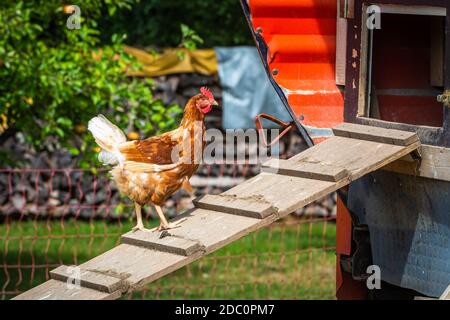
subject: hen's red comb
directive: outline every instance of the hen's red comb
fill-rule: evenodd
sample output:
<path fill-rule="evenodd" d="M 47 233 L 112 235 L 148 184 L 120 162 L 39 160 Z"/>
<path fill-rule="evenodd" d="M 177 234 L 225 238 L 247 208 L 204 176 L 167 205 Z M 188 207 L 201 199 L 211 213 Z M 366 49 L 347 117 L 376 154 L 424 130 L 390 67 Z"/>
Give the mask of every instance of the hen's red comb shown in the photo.
<path fill-rule="evenodd" d="M 200 90 L 201 94 L 202 94 L 210 100 L 214 100 L 214 98 L 212 92 L 206 87 L 201 87 Z"/>

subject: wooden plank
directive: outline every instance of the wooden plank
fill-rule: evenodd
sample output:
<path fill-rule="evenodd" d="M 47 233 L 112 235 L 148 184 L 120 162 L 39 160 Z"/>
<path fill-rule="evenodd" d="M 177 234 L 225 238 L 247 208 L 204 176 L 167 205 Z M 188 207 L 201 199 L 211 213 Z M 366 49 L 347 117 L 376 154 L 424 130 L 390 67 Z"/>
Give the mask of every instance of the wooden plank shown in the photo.
<path fill-rule="evenodd" d="M 440 300 L 450 300 L 450 284 L 442 294 L 439 299 Z"/>
<path fill-rule="evenodd" d="M 131 231 L 121 236 L 122 243 L 139 246 L 147 248 L 185 256 L 189 256 L 199 251 L 204 250 L 203 246 L 199 242 L 179 237 L 174 236 L 168 231 L 162 233 L 155 230 L 146 230 L 142 231 Z"/>
<path fill-rule="evenodd" d="M 369 29 L 364 26 L 361 30 L 360 34 L 354 36 L 361 37 L 361 41 L 356 45 L 352 42 L 352 36 L 348 37 L 348 41 L 352 43 L 348 43 L 348 50 L 352 50 L 351 55 L 351 61 L 347 61 L 352 67 L 347 69 L 349 78 L 352 79 L 352 90 L 358 89 L 358 95 L 354 100 L 356 117 L 369 116 L 368 110 L 370 110 L 370 106 L 367 106 L 367 91 L 369 80 L 369 70 L 372 63 L 369 58 L 370 57 L 369 36 Z M 362 20 L 366 22 L 368 18 L 367 11 L 369 4 L 363 4 L 362 13 Z M 350 26 L 346 32 L 353 32 Z M 350 58 L 350 52 L 346 53 Z M 356 79 L 360 79 L 357 84 Z M 353 113 L 351 118 L 355 117 Z M 344 119 L 348 118 L 346 115 Z"/>
<path fill-rule="evenodd" d="M 354 0 L 338 0 L 337 4 L 338 10 L 338 18 L 354 19 Z"/>
<path fill-rule="evenodd" d="M 384 170 L 421 177 L 445 181 L 450 181 L 450 148 L 446 148 L 427 145 L 422 145 L 420 148 L 421 160 L 412 162 L 404 160 L 403 158 L 389 164 L 382 168 Z"/>
<path fill-rule="evenodd" d="M 415 132 L 411 132 L 403 131 L 392 129 L 388 129 L 348 123 L 343 123 L 333 128 L 333 133 L 337 136 L 383 143 L 397 145 L 402 146 L 406 146 L 418 141 L 420 140 Z"/>
<path fill-rule="evenodd" d="M 70 287 L 64 282 L 52 279 L 13 298 L 13 300 L 111 300 L 119 298 L 122 292 L 118 291 L 112 293 L 108 293 L 82 287 Z"/>
<path fill-rule="evenodd" d="M 349 175 L 348 171 L 344 168 L 337 167 L 332 165 L 322 163 L 310 162 L 291 162 L 287 160 L 277 159 L 272 159 L 261 165 L 261 170 L 264 172 L 268 172 L 291 176 L 335 182 L 339 181 L 345 178 Z"/>
<path fill-rule="evenodd" d="M 344 17 L 344 8 L 341 7 L 345 6 L 343 1 L 338 1 L 337 11 L 343 15 L 338 15 L 336 22 L 336 47 L 335 80 L 337 85 L 345 86 L 346 66 L 347 42 L 347 21 Z"/>
<path fill-rule="evenodd" d="M 437 141 L 441 141 L 441 139 L 445 139 L 442 128 L 426 126 L 415 126 L 410 124 L 402 123 L 398 123 L 386 121 L 378 119 L 359 117 L 358 120 L 362 125 L 374 126 L 383 128 L 400 130 L 407 131 L 416 132 L 420 139 L 421 143 L 425 144 L 434 145 Z M 446 141 L 442 140 L 445 145 Z M 446 147 L 450 147 L 450 144 L 446 146 Z M 450 53 L 449 58 L 450 60 Z"/>
<path fill-rule="evenodd" d="M 269 224 L 276 220 L 277 216 L 270 216 L 264 219 L 258 219 L 201 209 L 192 209 L 178 216 L 175 220 L 189 218 L 178 227 L 167 231 L 173 236 L 198 242 L 205 246 L 203 250 L 189 256 L 183 256 L 126 244 L 122 244 L 103 254 L 81 265 L 81 268 L 108 274 L 125 277 L 131 288 L 153 281 L 199 258 L 205 254 L 218 249 L 231 242 L 236 240 L 261 227 Z"/>
<path fill-rule="evenodd" d="M 416 296 L 415 295 L 414 300 L 428 300 L 426 301 L 433 300 L 438 300 L 438 299 L 430 297 L 420 296 Z"/>
<path fill-rule="evenodd" d="M 50 277 L 53 279 L 65 282 L 66 283 L 68 279 L 79 280 L 80 282 L 80 286 L 109 293 L 112 293 L 118 290 L 126 291 L 127 287 L 126 282 L 122 279 L 108 275 L 103 274 L 87 270 L 79 269 L 79 274 L 74 273 L 70 272 L 69 266 L 62 265 L 55 269 L 50 272 Z"/>
<path fill-rule="evenodd" d="M 220 211 L 226 213 L 262 219 L 272 214 L 276 213 L 276 209 L 272 207 L 271 203 L 258 196 L 236 197 L 223 194 L 219 195 L 206 195 L 198 198 L 193 201 L 195 207 L 210 210 Z"/>
<path fill-rule="evenodd" d="M 122 244 L 95 258 L 81 265 L 80 268 L 116 276 L 125 277 L 129 285 L 129 290 L 142 286 L 178 269 L 210 252 L 214 251 L 244 236 L 253 231 L 271 223 L 276 220 L 278 216 L 270 216 L 264 219 L 258 219 L 199 209 L 193 209 L 181 214 L 174 220 L 188 218 L 188 220 L 183 222 L 180 227 L 168 231 L 174 236 L 200 242 L 206 250 L 199 251 L 189 256 L 183 256 L 126 244 Z"/>
<path fill-rule="evenodd" d="M 187 257 L 166 252 L 153 250 L 128 244 L 120 244 L 120 245 L 80 265 L 80 268 L 102 273 L 126 278 L 130 290 L 159 278 L 164 275 L 169 273 L 191 262 L 202 255 L 201 252 Z"/>
<path fill-rule="evenodd" d="M 283 216 L 287 215 L 304 206 L 336 190 L 338 184 L 333 182 L 317 180 L 267 173 L 264 172 L 227 191 L 222 194 L 238 199 L 252 197 L 257 198 L 266 203 L 271 203 L 276 210 L 278 215 Z M 251 210 L 253 209 L 242 204 L 242 210 Z"/>
<path fill-rule="evenodd" d="M 431 19 L 430 38 L 431 36 L 430 61 L 430 84 L 433 86 L 440 87 L 444 86 L 444 55 L 445 50 L 444 46 L 445 40 L 445 20 L 439 17 L 432 17 Z"/>
<path fill-rule="evenodd" d="M 425 6 L 427 5 L 419 6 L 412 6 L 392 4 L 378 4 L 381 9 L 381 13 L 400 14 L 419 15 L 423 15 L 440 16 L 445 17 L 447 14 L 447 10 L 445 7 L 433 6 Z"/>
<path fill-rule="evenodd" d="M 187 239 L 195 240 L 201 243 L 205 249 L 205 254 L 212 252 L 246 235 L 251 232 L 271 223 L 277 219 L 277 215 L 271 215 L 264 219 L 260 219 L 243 216 L 235 215 L 214 211 L 202 209 L 193 209 L 177 217 L 175 221 L 179 219 L 188 218 L 186 221 L 182 222 L 181 227 L 169 230 L 172 235 L 181 237 Z"/>
<path fill-rule="evenodd" d="M 393 96 L 406 96 L 429 97 L 437 97 L 438 95 L 442 93 L 442 91 L 434 88 L 417 89 L 405 88 L 389 88 L 387 89 L 376 89 L 371 91 L 375 92 L 376 90 L 376 95 L 381 96 L 386 96 L 384 95 Z"/>
<path fill-rule="evenodd" d="M 290 162 L 304 162 L 304 161 L 321 163 L 324 165 L 334 166 L 346 169 L 349 173 L 348 181 L 353 181 L 370 172 L 377 170 L 417 149 L 421 144 L 417 142 L 407 146 L 400 146 L 363 140 L 353 139 L 336 136 L 328 139 L 322 142 L 316 146 L 305 151 L 289 159 Z"/>
<path fill-rule="evenodd" d="M 226 196 L 233 201 L 227 202 L 221 202 L 221 210 L 229 210 L 224 207 L 230 204 L 232 211 L 237 208 L 241 211 L 255 211 L 256 206 L 270 205 L 276 209 L 278 215 L 283 216 L 292 212 L 328 194 L 368 173 L 379 169 L 387 164 L 408 154 L 419 147 L 419 142 L 406 146 L 401 146 L 362 140 L 339 137 L 332 137 L 288 160 L 294 166 L 304 163 L 315 163 L 324 167 L 332 167 L 344 169 L 349 173 L 345 178 L 337 182 L 310 179 L 299 177 L 280 175 L 265 172 L 223 193 L 221 197 Z M 239 201 L 253 198 L 256 201 Z M 211 201 L 213 206 L 217 198 Z"/>

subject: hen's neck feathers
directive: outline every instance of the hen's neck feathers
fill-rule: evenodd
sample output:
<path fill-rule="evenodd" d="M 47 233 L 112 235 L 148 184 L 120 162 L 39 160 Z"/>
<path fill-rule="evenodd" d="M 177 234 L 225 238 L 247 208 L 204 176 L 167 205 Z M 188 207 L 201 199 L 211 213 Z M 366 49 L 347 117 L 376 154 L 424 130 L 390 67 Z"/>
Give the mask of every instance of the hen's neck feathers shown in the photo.
<path fill-rule="evenodd" d="M 196 105 L 196 101 L 202 96 L 200 94 L 191 98 L 187 103 L 184 110 L 184 114 L 181 122 L 180 127 L 187 128 L 192 126 L 196 123 L 195 122 L 199 121 L 203 122 L 204 120 L 205 115 L 198 109 Z"/>

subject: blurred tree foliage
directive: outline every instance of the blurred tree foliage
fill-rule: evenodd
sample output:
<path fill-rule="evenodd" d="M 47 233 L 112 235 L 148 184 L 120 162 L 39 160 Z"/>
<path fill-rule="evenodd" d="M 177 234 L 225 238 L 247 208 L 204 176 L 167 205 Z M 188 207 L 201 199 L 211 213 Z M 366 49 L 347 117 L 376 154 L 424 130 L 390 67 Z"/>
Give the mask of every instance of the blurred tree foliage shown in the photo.
<path fill-rule="evenodd" d="M 98 21 L 106 14 L 110 20 L 119 10 L 121 14 L 132 8 L 135 0 L 84 0 L 81 5 L 80 29 L 70 30 L 65 23 L 71 14 L 65 13 L 60 0 L 1 0 L 0 6 L 0 165 L 5 165 L 8 161 L 14 161 L 8 151 L 1 147 L 6 138 L 18 132 L 37 150 L 65 148 L 80 159 L 79 165 L 83 167 L 91 166 L 95 157 L 95 144 L 91 136 L 86 130 L 88 119 L 102 112 L 121 127 L 130 131 L 136 131 L 145 136 L 168 130 L 176 126 L 181 110 L 177 105 L 166 106 L 160 101 L 154 99 L 152 92 L 152 80 L 125 77 L 126 68 L 139 68 L 138 63 L 123 51 L 122 46 L 125 37 L 118 34 L 124 31 L 117 27 L 103 41 L 100 49 L 100 32 Z M 175 37 L 181 38 L 179 24 Z M 194 33 L 194 45 L 198 41 Z M 193 35 L 189 34 L 188 40 L 192 40 Z"/>
<path fill-rule="evenodd" d="M 132 45 L 168 47 L 175 47 L 180 40 L 179 29 L 180 24 L 185 24 L 197 32 L 204 41 L 202 47 L 243 45 L 254 45 L 247 23 L 238 0 L 146 0 L 142 0 L 130 10 L 119 9 L 116 17 L 104 16 L 100 21 L 100 28 L 104 31 L 101 38 L 107 42 L 111 34 L 124 30 L 128 36 L 126 43 Z"/>

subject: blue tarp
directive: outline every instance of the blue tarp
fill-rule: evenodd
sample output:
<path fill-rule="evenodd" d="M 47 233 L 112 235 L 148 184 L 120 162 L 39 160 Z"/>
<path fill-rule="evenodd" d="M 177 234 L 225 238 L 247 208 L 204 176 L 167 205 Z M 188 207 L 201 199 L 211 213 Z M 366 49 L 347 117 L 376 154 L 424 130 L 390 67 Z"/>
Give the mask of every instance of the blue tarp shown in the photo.
<path fill-rule="evenodd" d="M 222 124 L 224 129 L 241 129 L 254 128 L 254 118 L 257 114 L 264 113 L 270 114 L 282 120 L 291 121 L 290 117 L 274 89 L 269 81 L 256 48 L 252 47 L 243 46 L 241 47 L 216 47 L 215 50 L 219 66 L 219 74 L 223 93 L 223 117 Z"/>

